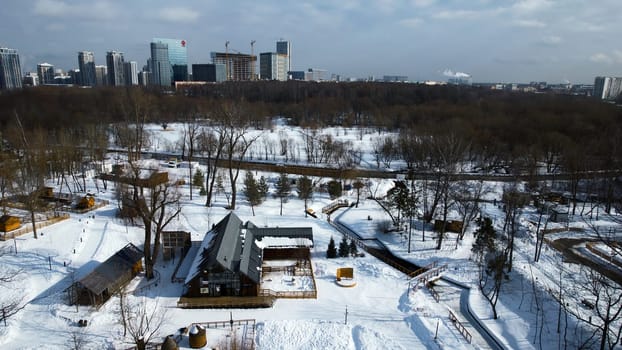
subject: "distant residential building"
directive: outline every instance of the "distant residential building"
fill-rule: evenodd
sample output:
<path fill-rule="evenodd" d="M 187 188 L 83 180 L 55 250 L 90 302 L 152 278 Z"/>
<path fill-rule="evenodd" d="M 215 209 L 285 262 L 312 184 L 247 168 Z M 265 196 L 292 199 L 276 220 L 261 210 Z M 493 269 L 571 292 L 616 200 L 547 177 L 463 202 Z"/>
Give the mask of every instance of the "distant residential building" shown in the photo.
<path fill-rule="evenodd" d="M 108 85 L 108 81 L 107 66 L 103 65 L 97 65 L 99 66 L 95 66 L 96 78 L 96 86 L 106 86 Z"/>
<path fill-rule="evenodd" d="M 121 86 L 125 85 L 124 62 L 123 52 L 112 51 L 108 51 L 106 57 L 107 68 L 108 78 L 108 85 L 113 86 Z"/>
<path fill-rule="evenodd" d="M 168 54 L 168 58 L 172 71 L 171 82 L 179 81 L 188 81 L 188 70 L 187 47 L 187 41 L 183 39 L 154 38 L 151 43 L 163 43 L 167 44 Z"/>
<path fill-rule="evenodd" d="M 69 70 L 67 76 L 69 76 L 72 84 L 83 86 L 81 72 L 79 69 L 71 69 L 73 70 Z"/>
<path fill-rule="evenodd" d="M 287 72 L 291 71 L 291 42 L 282 39 L 276 42 L 276 53 L 278 54 L 285 55 L 286 59 L 286 65 L 285 72 Z"/>
<path fill-rule="evenodd" d="M 245 81 L 252 80 L 254 71 L 253 67 L 256 65 L 257 57 L 253 55 L 238 53 L 211 52 L 212 64 L 221 64 L 225 65 L 226 80 L 231 81 Z"/>
<path fill-rule="evenodd" d="M 124 68 L 125 82 L 127 86 L 136 85 L 138 85 L 138 71 L 137 62 L 133 61 L 129 61 L 131 62 L 125 62 L 124 64 Z"/>
<path fill-rule="evenodd" d="M 54 84 L 54 76 L 55 78 L 54 66 L 48 63 L 41 63 L 37 65 L 37 72 L 39 77 L 39 81 L 41 85 L 50 84 Z"/>
<path fill-rule="evenodd" d="M 218 82 L 222 82 L 226 80 L 226 73 L 224 64 L 192 64 L 192 71 L 193 81 Z"/>
<path fill-rule="evenodd" d="M 622 77 L 608 77 L 600 76 L 595 78 L 593 89 L 593 96 L 600 99 L 605 100 L 615 100 L 619 97 L 622 92 Z"/>
<path fill-rule="evenodd" d="M 408 76 L 392 75 L 384 75 L 383 77 L 383 81 L 386 82 L 408 82 Z"/>
<path fill-rule="evenodd" d="M 37 86 L 40 84 L 38 74 L 34 72 L 28 72 L 24 77 L 22 83 L 25 86 Z"/>
<path fill-rule="evenodd" d="M 93 52 L 87 51 L 82 51 L 78 53 L 78 57 L 79 69 L 81 76 L 80 81 L 80 85 L 85 86 L 95 86 L 96 84 L 95 61 Z"/>
<path fill-rule="evenodd" d="M 472 85 L 472 77 L 469 75 L 464 75 L 462 76 L 457 76 L 449 78 L 447 82 L 448 84 L 457 85 Z"/>
<path fill-rule="evenodd" d="M 313 68 L 309 68 L 306 75 L 305 80 L 312 81 L 322 81 L 326 80 L 327 72 L 326 70 L 322 69 Z"/>
<path fill-rule="evenodd" d="M 288 72 L 290 79 L 295 80 L 303 80 L 304 82 L 306 76 L 306 72 L 304 71 L 291 71 L 289 72 Z"/>
<path fill-rule="evenodd" d="M 160 86 L 169 87 L 171 86 L 172 76 L 172 68 L 169 59 L 168 44 L 163 42 L 153 42 L 150 44 L 151 52 L 151 57 L 149 62 L 151 75 L 151 84 Z"/>
<path fill-rule="evenodd" d="M 146 86 L 149 85 L 150 77 L 150 72 L 146 70 L 144 70 L 138 73 L 138 84 L 142 86 Z"/>
<path fill-rule="evenodd" d="M 287 55 L 283 54 L 276 53 L 270 52 L 260 53 L 260 73 L 261 79 L 268 80 L 273 80 L 286 81 L 288 77 L 287 72 Z"/>
<path fill-rule="evenodd" d="M 22 87 L 22 78 L 21 67 L 19 57 L 17 50 L 8 48 L 0 48 L 0 90 L 20 88 Z"/>

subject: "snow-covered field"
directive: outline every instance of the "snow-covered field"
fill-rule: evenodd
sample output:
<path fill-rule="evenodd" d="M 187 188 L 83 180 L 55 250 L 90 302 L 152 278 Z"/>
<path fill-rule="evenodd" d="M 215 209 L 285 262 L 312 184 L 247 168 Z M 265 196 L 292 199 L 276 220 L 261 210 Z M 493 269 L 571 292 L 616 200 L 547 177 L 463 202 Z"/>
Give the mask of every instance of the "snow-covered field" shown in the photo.
<path fill-rule="evenodd" d="M 177 308 L 176 303 L 182 292 L 182 285 L 170 282 L 175 263 L 160 261 L 156 266 L 158 278 L 149 282 L 140 275 L 130 285 L 130 300 L 143 302 L 165 311 L 165 320 L 157 341 L 195 322 L 225 321 L 231 319 L 256 319 L 255 344 L 257 349 L 468 349 L 489 348 L 480 336 L 468 343 L 449 318 L 450 309 L 460 317 L 460 291 L 439 281 L 440 303 L 436 302 L 427 288 L 409 292 L 409 282 L 405 275 L 368 254 L 364 257 L 325 259 L 326 248 L 332 236 L 337 244 L 342 237 L 321 214 L 317 219 L 304 216 L 304 203 L 293 195 L 285 205 L 284 216 L 279 216 L 279 199 L 269 199 L 255 209 L 256 216 L 240 194 L 236 213 L 244 221 L 250 220 L 258 226 L 313 227 L 314 242 L 311 255 L 317 289 L 317 299 L 293 300 L 280 299 L 269 309 L 202 310 Z M 77 308 L 67 304 L 65 289 L 129 242 L 142 246 L 142 228 L 126 224 L 116 217 L 117 204 L 110 186 L 107 191 L 97 193 L 97 198 L 109 200 L 109 205 L 85 214 L 72 214 L 70 219 L 41 229 L 38 240 L 28 234 L 0 244 L 6 253 L 0 257 L 0 265 L 22 270 L 18 280 L 7 287 L 0 287 L 0 300 L 17 295 L 23 295 L 26 307 L 0 327 L 0 345 L 8 349 L 73 349 L 76 337 L 85 340 L 87 349 L 128 348 L 133 346 L 128 338 L 124 338 L 119 316 L 119 299 L 114 297 L 98 310 L 81 306 Z M 440 251 L 435 249 L 434 235 L 428 227 L 416 226 L 412 234 L 409 254 L 407 234 L 379 233 L 377 222 L 388 218 L 373 200 L 362 200 L 359 207 L 347 210 L 338 220 L 365 237 L 377 237 L 396 254 L 421 266 L 437 261 L 448 266 L 445 277 L 471 287 L 468 297 L 471 310 L 508 349 L 557 348 L 564 336 L 557 332 L 558 306 L 549 291 L 557 286 L 559 266 L 570 272 L 577 268 L 562 262 L 560 254 L 546 245 L 539 263 L 533 263 L 534 237 L 526 220 L 517 239 L 513 273 L 503 288 L 498 307 L 499 319 L 494 320 L 489 306 L 476 287 L 477 271 L 470 259 L 473 235 L 469 232 L 461 242 L 450 235 Z M 209 208 L 204 206 L 205 198 L 195 188 L 194 199 L 190 200 L 187 186 L 182 186 L 183 211 L 166 230 L 190 231 L 194 241 L 200 241 L 211 227 L 227 214 L 225 195 L 217 195 L 215 205 Z M 344 288 L 335 284 L 335 270 L 340 267 L 354 267 L 356 287 Z M 164 150 L 179 137 L 171 131 L 158 133 L 154 147 Z M 317 213 L 330 202 L 326 194 L 316 193 L 309 205 Z M 494 225 L 501 226 L 503 214 L 497 206 L 485 204 L 483 210 L 486 216 L 497 218 Z M 208 334 L 208 347 L 223 342 L 223 330 L 210 330 Z M 393 183 L 370 179 L 374 192 L 384 193 Z M 268 282 L 282 284 L 285 289 L 297 287 L 275 276 Z M 187 169 L 167 169 L 176 178 L 187 176 Z M 369 153 L 364 139 L 355 145 Z M 88 181 L 88 191 L 95 193 L 94 179 Z M 77 327 L 77 320 L 88 320 L 88 327 Z M 358 135 L 351 130 L 347 135 L 355 141 Z M 356 199 L 356 193 L 347 193 L 345 198 Z M 535 311 L 539 301 L 544 311 Z M 180 345 L 188 347 L 185 337 Z M 574 331 L 574 320 L 569 321 Z"/>

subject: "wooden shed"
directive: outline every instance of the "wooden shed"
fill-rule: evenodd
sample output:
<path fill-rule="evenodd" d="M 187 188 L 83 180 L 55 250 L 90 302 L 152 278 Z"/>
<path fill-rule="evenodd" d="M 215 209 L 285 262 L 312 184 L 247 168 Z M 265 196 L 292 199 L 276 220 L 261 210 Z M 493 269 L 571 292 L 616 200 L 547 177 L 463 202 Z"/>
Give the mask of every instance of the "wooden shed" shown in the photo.
<path fill-rule="evenodd" d="M 70 299 L 73 304 L 99 306 L 106 302 L 110 297 L 120 290 L 142 270 L 142 264 L 143 252 L 130 243 L 98 266 L 89 274 L 73 284 L 68 290 Z"/>
<path fill-rule="evenodd" d="M 0 217 L 0 231 L 5 232 L 14 231 L 12 230 L 18 229 L 21 225 L 21 221 L 19 217 L 7 215 L 4 215 Z"/>
<path fill-rule="evenodd" d="M 92 208 L 95 204 L 95 198 L 92 196 L 88 195 L 81 198 L 76 205 L 76 208 L 79 209 L 88 209 Z"/>

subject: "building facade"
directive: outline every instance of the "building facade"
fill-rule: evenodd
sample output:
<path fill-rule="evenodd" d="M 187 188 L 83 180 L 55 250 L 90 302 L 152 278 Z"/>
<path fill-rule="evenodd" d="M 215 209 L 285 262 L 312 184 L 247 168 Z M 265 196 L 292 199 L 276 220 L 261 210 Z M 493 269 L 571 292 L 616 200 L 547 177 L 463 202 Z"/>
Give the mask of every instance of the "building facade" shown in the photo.
<path fill-rule="evenodd" d="M 288 77 L 287 60 L 287 55 L 277 53 L 268 52 L 260 54 L 260 73 L 261 79 L 268 80 L 273 80 L 286 81 Z"/>
<path fill-rule="evenodd" d="M 218 82 L 222 82 L 226 80 L 225 64 L 192 64 L 192 75 L 193 81 Z"/>
<path fill-rule="evenodd" d="M 121 86 L 125 85 L 124 62 L 123 53 L 115 51 L 108 51 L 106 57 L 107 69 L 108 81 L 108 85 L 113 86 Z"/>
<path fill-rule="evenodd" d="M 22 87 L 22 78 L 21 67 L 19 57 L 17 50 L 8 48 L 0 48 L 0 90 L 20 88 Z"/>
<path fill-rule="evenodd" d="M 286 72 L 292 71 L 291 70 L 291 42 L 284 40 L 280 40 L 276 42 L 276 53 L 278 54 L 285 55 L 286 57 Z"/>
<path fill-rule="evenodd" d="M 124 65 L 125 82 L 127 86 L 135 85 L 139 85 L 138 78 L 138 73 L 137 62 L 135 61 L 131 61 L 129 62 L 125 62 Z"/>
<path fill-rule="evenodd" d="M 95 66 L 96 80 L 96 86 L 104 86 L 108 85 L 108 83 L 107 66 L 103 65 L 97 65 L 99 66 Z"/>
<path fill-rule="evenodd" d="M 168 54 L 168 59 L 172 71 L 171 82 L 180 81 L 188 81 L 189 72 L 188 71 L 187 46 L 187 41 L 183 39 L 154 38 L 151 43 L 162 43 L 167 44 Z"/>
<path fill-rule="evenodd" d="M 95 61 L 93 52 L 87 51 L 82 51 L 78 53 L 78 59 L 80 75 L 80 81 L 82 86 L 95 86 L 96 84 Z"/>
<path fill-rule="evenodd" d="M 239 53 L 233 53 L 211 52 L 212 64 L 221 64 L 225 66 L 226 81 L 248 81 L 253 79 L 254 67 L 256 65 L 257 57 L 258 56 Z"/>
<path fill-rule="evenodd" d="M 172 76 L 172 70 L 168 53 L 168 44 L 160 42 L 153 42 L 150 44 L 151 52 L 151 57 L 149 63 L 151 75 L 151 85 L 167 86 L 165 87 L 171 86 Z"/>
<path fill-rule="evenodd" d="M 54 66 L 48 63 L 41 63 L 37 65 L 37 72 L 39 79 L 39 81 L 41 85 L 50 84 L 54 84 L 54 79 L 55 75 L 54 70 Z"/>

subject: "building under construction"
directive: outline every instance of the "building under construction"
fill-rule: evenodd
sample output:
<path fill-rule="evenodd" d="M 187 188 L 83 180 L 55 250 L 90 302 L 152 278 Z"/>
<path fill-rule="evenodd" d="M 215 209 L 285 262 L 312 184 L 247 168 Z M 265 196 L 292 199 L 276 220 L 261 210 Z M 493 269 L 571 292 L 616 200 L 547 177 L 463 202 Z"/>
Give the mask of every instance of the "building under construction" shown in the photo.
<path fill-rule="evenodd" d="M 225 64 L 226 80 L 231 81 L 243 81 L 254 80 L 255 71 L 257 56 L 239 53 L 234 53 L 212 52 L 211 57 L 213 64 Z"/>

